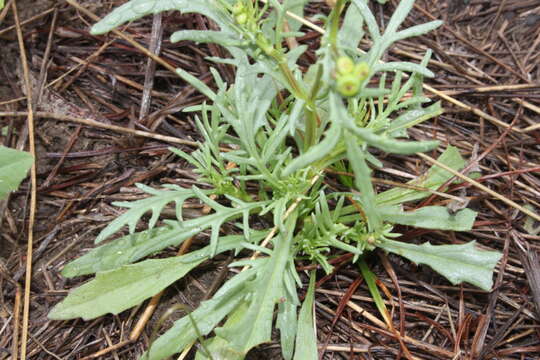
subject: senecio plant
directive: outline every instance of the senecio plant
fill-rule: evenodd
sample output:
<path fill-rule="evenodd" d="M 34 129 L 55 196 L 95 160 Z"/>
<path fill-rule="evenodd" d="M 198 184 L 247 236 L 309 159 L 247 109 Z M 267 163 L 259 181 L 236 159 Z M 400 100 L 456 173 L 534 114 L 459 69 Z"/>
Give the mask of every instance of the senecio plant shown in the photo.
<path fill-rule="evenodd" d="M 261 1 L 241 0 L 132 0 L 121 6 L 93 27 L 93 34 L 101 34 L 145 15 L 174 10 L 205 15 L 219 26 L 219 31 L 180 30 L 172 35 L 171 42 L 188 41 L 219 44 L 229 50 L 229 58 L 209 58 L 212 62 L 233 65 L 236 70 L 235 84 L 226 84 L 215 69 L 211 69 L 216 85 L 215 91 L 181 68 L 176 73 L 208 98 L 208 102 L 183 110 L 192 113 L 204 141 L 192 154 L 176 149 L 171 150 L 192 165 L 201 185 L 185 188 L 171 184 L 159 190 L 138 184 L 150 196 L 139 201 L 115 203 L 128 210 L 109 224 L 96 238 L 98 244 L 128 225 L 130 234 L 110 241 L 65 266 L 62 273 L 67 277 L 96 274 L 94 279 L 73 291 L 48 314 L 51 319 L 92 319 L 108 313 L 115 314 L 135 306 L 169 286 L 202 263 L 224 252 L 234 251 L 237 259 L 229 265 L 235 273 L 210 299 L 179 320 L 152 343 L 142 359 L 164 359 L 198 342 L 196 359 L 241 359 L 255 346 L 270 341 L 273 327 L 278 328 L 284 359 L 317 359 L 315 327 L 313 320 L 314 274 L 303 302 L 296 291 L 303 286 L 295 262 L 316 263 L 327 273 L 332 272 L 331 258 L 344 251 L 354 254 L 353 262 L 377 247 L 432 268 L 454 284 L 467 282 L 488 291 L 492 285 L 492 272 L 501 254 L 477 249 L 474 242 L 458 245 L 413 244 L 398 241 L 400 234 L 393 230 L 396 224 L 432 229 L 466 231 L 472 227 L 477 213 L 466 208 L 453 213 L 440 206 L 428 206 L 406 212 L 402 204 L 424 198 L 453 176 L 437 166 L 405 187 L 396 187 L 378 194 L 371 180 L 372 170 L 383 166 L 376 156 L 382 153 L 407 155 L 438 149 L 439 141 L 408 141 L 407 129 L 442 113 L 442 108 L 422 94 L 423 78 L 434 76 L 426 67 L 431 52 L 419 63 L 381 61 L 384 52 L 396 41 L 426 33 L 442 24 L 439 20 L 399 30 L 415 0 L 401 0 L 382 34 L 365 0 L 337 0 L 328 17 L 320 15 L 326 31 L 316 52 L 317 61 L 306 69 L 297 64 L 307 46 L 286 46 L 287 40 L 301 36 L 301 24 L 287 14 L 302 15 L 306 0 Z M 182 256 L 156 259 L 142 259 L 204 232 L 209 234 L 209 245 Z M 204 202 L 212 211 L 195 219 L 183 219 L 182 209 L 187 200 Z M 449 146 L 437 160 L 458 171 L 465 165 L 456 148 Z M 157 223 L 161 210 L 174 202 L 177 219 Z M 368 35 L 372 46 L 365 54 L 356 48 L 363 37 Z M 137 222 L 150 211 L 147 231 L 136 232 Z M 219 232 L 226 222 L 229 235 Z"/>

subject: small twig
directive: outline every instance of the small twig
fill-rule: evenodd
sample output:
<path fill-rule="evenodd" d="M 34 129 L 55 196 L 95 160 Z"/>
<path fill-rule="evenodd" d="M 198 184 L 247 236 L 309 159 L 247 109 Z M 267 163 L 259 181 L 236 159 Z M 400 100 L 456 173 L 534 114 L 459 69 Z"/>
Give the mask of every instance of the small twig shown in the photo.
<path fill-rule="evenodd" d="M 34 113 L 32 107 L 32 87 L 30 81 L 29 69 L 22 31 L 17 9 L 17 4 L 14 0 L 12 4 L 12 9 L 14 17 L 23 71 L 26 90 L 28 114 L 27 112 L 27 123 L 29 138 L 29 144 L 30 152 L 34 159 L 31 169 L 31 185 L 30 208 L 27 243 L 25 285 L 24 293 L 23 316 L 21 342 L 21 359 L 26 359 L 29 320 L 30 300 L 30 296 L 32 276 L 33 235 L 37 200 L 37 164 L 35 144 L 34 119 Z"/>
<path fill-rule="evenodd" d="M 199 146 L 197 142 L 182 139 L 175 137 L 166 136 L 144 131 L 126 128 L 119 126 L 102 123 L 94 120 L 80 118 L 72 116 L 52 113 L 48 112 L 39 112 L 39 111 L 34 114 L 40 118 L 51 118 L 55 120 L 72 122 L 105 129 L 121 132 L 144 137 L 151 138 L 157 140 L 179 144 L 187 145 L 195 147 Z M 28 116 L 28 112 L 0 112 L 0 117 L 7 117 L 11 116 L 16 117 L 23 117 Z"/>

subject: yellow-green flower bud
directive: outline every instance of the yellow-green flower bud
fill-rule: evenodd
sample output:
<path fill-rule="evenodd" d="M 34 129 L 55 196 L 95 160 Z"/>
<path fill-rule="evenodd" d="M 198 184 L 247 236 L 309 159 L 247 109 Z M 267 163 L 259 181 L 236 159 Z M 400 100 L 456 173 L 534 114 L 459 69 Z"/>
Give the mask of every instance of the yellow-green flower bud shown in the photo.
<path fill-rule="evenodd" d="M 240 14 L 236 15 L 235 19 L 236 21 L 239 25 L 243 25 L 246 24 L 247 20 L 248 20 L 248 16 L 246 12 L 241 12 Z"/>
<path fill-rule="evenodd" d="M 359 90 L 361 81 L 358 77 L 353 74 L 346 74 L 338 77 L 337 82 L 337 89 L 340 94 L 347 97 L 353 96 L 357 94 Z"/>
<path fill-rule="evenodd" d="M 353 74 L 361 81 L 365 80 L 368 77 L 369 73 L 369 66 L 366 62 L 362 62 L 355 65 Z"/>
<path fill-rule="evenodd" d="M 352 73 L 355 68 L 355 66 L 351 58 L 347 56 L 342 56 L 337 59 L 336 64 L 336 70 L 339 76 L 340 75 L 344 75 Z"/>

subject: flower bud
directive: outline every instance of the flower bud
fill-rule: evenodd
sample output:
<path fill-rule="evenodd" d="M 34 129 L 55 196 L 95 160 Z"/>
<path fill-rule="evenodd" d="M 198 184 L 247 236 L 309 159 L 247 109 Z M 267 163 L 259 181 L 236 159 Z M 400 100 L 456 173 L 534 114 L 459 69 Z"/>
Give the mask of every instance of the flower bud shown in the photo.
<path fill-rule="evenodd" d="M 361 81 L 358 77 L 353 74 L 346 74 L 338 77 L 337 82 L 337 89 L 340 94 L 344 96 L 348 97 L 356 95 L 359 90 Z"/>
<path fill-rule="evenodd" d="M 368 77 L 369 73 L 369 66 L 366 62 L 362 62 L 355 65 L 353 74 L 361 81 L 365 80 Z"/>
<path fill-rule="evenodd" d="M 235 18 L 236 22 L 240 25 L 245 25 L 248 19 L 248 14 L 247 16 L 246 12 L 242 12 L 235 16 Z"/>
<path fill-rule="evenodd" d="M 347 56 L 342 56 L 337 59 L 336 64 L 336 70 L 339 75 L 344 75 L 352 73 L 355 68 L 355 66 L 352 60 L 352 59 Z"/>

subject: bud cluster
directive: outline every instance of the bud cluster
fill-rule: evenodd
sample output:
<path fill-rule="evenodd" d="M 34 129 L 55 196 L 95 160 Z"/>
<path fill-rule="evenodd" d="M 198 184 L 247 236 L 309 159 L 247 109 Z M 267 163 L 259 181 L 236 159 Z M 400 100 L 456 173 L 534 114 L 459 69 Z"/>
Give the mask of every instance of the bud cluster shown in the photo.
<path fill-rule="evenodd" d="M 362 62 L 355 64 L 349 56 L 340 56 L 336 62 L 336 76 L 337 90 L 341 95 L 349 97 L 357 94 L 363 81 L 369 76 L 369 67 L 366 62 Z"/>

